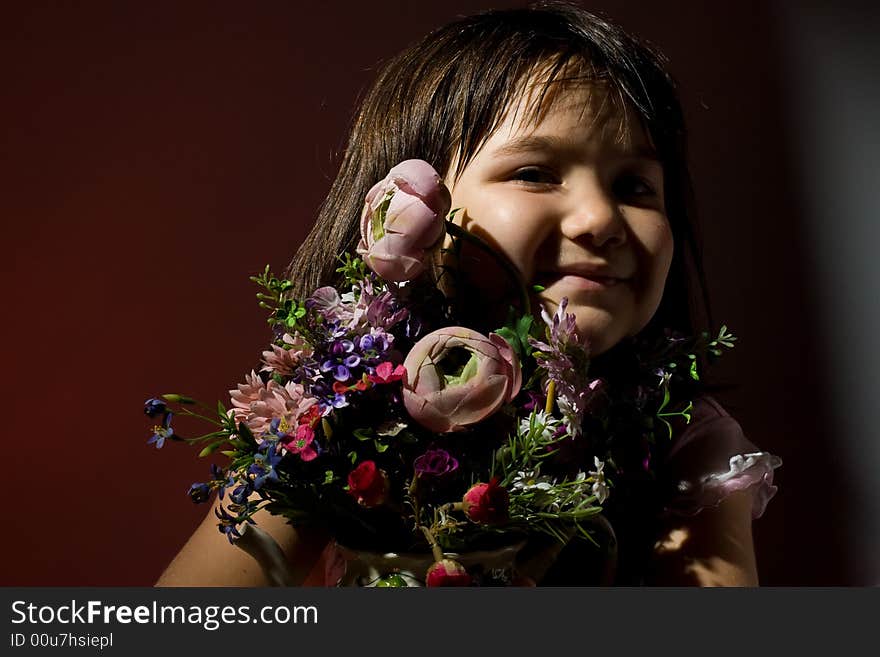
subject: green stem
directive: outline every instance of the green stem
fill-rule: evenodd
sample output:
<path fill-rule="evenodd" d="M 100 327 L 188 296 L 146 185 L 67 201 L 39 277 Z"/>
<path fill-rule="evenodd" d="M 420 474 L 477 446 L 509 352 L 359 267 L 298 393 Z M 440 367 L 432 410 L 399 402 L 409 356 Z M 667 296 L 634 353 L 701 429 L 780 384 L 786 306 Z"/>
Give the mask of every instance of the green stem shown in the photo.
<path fill-rule="evenodd" d="M 444 557 L 443 553 L 434 536 L 430 529 L 420 524 L 420 528 L 429 544 L 431 548 L 433 557 L 436 562 L 442 561 Z"/>
<path fill-rule="evenodd" d="M 185 408 L 181 408 L 178 414 L 180 414 L 201 419 L 210 423 L 218 426 L 222 426 L 222 422 L 213 419 Z"/>
<path fill-rule="evenodd" d="M 448 234 L 456 238 L 461 238 L 467 240 L 493 257 L 502 268 L 513 280 L 519 291 L 523 308 L 523 314 L 527 315 L 531 315 L 531 309 L 529 293 L 521 278 L 520 273 L 512 262 L 502 253 L 495 249 L 483 239 L 449 220 L 446 220 L 446 227 Z"/>

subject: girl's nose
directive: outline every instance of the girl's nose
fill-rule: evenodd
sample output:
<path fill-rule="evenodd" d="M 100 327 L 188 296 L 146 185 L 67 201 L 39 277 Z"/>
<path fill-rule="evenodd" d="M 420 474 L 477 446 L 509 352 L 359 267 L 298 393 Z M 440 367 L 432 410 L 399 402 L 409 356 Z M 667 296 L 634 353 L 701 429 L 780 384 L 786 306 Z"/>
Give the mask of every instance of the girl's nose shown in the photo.
<path fill-rule="evenodd" d="M 561 222 L 561 231 L 564 236 L 574 241 L 588 241 L 597 248 L 618 246 L 626 241 L 625 221 L 616 199 L 597 182 L 581 184 L 581 189 L 571 197 L 571 202 Z"/>

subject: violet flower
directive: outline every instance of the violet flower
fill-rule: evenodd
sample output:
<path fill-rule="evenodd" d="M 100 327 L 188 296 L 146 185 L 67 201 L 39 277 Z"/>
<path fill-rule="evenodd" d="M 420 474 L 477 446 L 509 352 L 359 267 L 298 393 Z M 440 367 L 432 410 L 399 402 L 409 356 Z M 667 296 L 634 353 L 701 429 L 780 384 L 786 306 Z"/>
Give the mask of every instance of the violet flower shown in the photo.
<path fill-rule="evenodd" d="M 425 453 L 415 459 L 413 463 L 414 470 L 419 476 L 436 477 L 438 478 L 451 473 L 458 469 L 458 461 L 445 450 L 441 449 L 428 449 Z"/>
<path fill-rule="evenodd" d="M 529 337 L 530 344 L 537 350 L 534 354 L 536 362 L 547 371 L 547 378 L 556 384 L 556 401 L 572 436 L 578 436 L 581 432 L 581 422 L 591 400 L 602 389 L 601 380 L 595 379 L 591 381 L 588 376 L 589 362 L 589 347 L 579 339 L 576 328 L 576 315 L 566 312 L 568 299 L 564 297 L 560 301 L 556 313 L 552 317 L 542 308 L 542 317 L 547 325 L 547 342 L 542 342 Z"/>

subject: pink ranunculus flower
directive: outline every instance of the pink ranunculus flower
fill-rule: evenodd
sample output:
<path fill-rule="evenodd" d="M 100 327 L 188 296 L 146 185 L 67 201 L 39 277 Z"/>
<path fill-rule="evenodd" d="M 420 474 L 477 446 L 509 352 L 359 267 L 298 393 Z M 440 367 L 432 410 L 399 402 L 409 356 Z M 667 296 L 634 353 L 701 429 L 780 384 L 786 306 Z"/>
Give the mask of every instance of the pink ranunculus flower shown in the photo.
<path fill-rule="evenodd" d="M 507 490 L 499 485 L 497 478 L 493 478 L 487 483 L 478 483 L 472 486 L 463 497 L 463 508 L 468 517 L 475 522 L 485 524 L 496 524 L 504 522 L 508 518 L 509 494 Z"/>
<path fill-rule="evenodd" d="M 361 219 L 361 240 L 356 250 L 372 270 L 381 277 L 390 281 L 404 281 L 413 279 L 424 271 L 427 255 L 441 244 L 445 231 L 445 218 L 450 209 L 451 199 L 450 192 L 432 166 L 423 160 L 414 159 L 402 162 L 391 169 L 386 177 L 371 188 L 367 195 Z"/>
<path fill-rule="evenodd" d="M 452 587 L 469 586 L 473 584 L 473 579 L 461 563 L 452 559 L 445 558 L 436 562 L 428 569 L 425 582 L 427 587 Z"/>
<path fill-rule="evenodd" d="M 462 327 L 444 327 L 425 336 L 414 345 L 404 361 L 403 395 L 405 407 L 414 420 L 429 430 L 440 433 L 461 431 L 496 412 L 502 405 L 512 400 L 520 390 L 522 379 L 520 364 L 510 345 L 501 337 L 493 333 L 487 337 L 473 330 Z M 460 371 L 452 371 L 455 352 L 462 349 L 469 358 Z"/>

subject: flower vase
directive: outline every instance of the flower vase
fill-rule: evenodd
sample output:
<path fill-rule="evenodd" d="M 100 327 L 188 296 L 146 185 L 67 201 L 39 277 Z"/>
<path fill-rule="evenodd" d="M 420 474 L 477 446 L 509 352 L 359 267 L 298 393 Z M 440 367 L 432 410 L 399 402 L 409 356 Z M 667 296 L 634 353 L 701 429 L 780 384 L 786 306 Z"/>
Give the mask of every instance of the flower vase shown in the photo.
<path fill-rule="evenodd" d="M 423 587 L 428 569 L 432 566 L 435 560 L 431 552 L 398 553 L 394 552 L 382 553 L 352 549 L 335 542 L 328 556 L 325 581 L 328 585 L 344 587 Z M 500 548 L 459 553 L 443 552 L 444 558 L 456 561 L 466 569 L 474 586 L 503 586 L 530 585 L 531 581 L 517 573 L 516 560 L 526 541 L 520 541 Z"/>
<path fill-rule="evenodd" d="M 255 525 L 245 524 L 241 531 L 241 536 L 235 539 L 233 545 L 245 552 L 255 559 L 265 576 L 269 586 L 287 587 L 294 586 L 292 571 L 288 561 L 281 548 L 272 536 Z"/>

